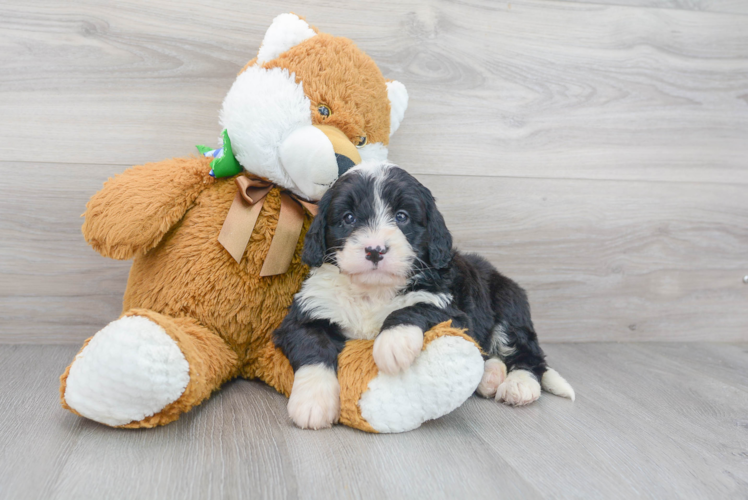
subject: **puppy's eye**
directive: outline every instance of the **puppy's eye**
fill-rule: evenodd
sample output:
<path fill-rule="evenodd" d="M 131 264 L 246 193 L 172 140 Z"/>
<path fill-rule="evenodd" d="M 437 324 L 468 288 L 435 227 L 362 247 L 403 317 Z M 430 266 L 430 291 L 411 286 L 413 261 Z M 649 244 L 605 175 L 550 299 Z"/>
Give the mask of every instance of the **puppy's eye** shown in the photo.
<path fill-rule="evenodd" d="M 350 225 L 354 224 L 356 222 L 356 218 L 351 212 L 347 213 L 343 216 L 343 220 L 345 224 Z"/>
<path fill-rule="evenodd" d="M 359 141 L 356 145 L 356 147 L 360 148 L 366 145 L 367 143 L 367 137 L 365 136 L 361 136 L 359 137 Z"/>
<path fill-rule="evenodd" d="M 323 117 L 326 118 L 330 116 L 332 112 L 328 106 L 323 104 L 320 104 L 317 109 L 319 114 Z"/>
<path fill-rule="evenodd" d="M 409 216 L 407 212 L 400 210 L 402 211 L 398 211 L 395 215 L 395 219 L 397 223 L 405 223 L 409 220 Z"/>

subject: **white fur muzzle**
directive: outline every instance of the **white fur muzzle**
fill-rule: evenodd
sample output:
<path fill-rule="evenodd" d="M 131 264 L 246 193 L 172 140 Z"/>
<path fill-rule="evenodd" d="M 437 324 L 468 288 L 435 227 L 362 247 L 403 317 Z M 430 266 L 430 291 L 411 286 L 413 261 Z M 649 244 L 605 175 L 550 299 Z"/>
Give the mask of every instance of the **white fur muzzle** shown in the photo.
<path fill-rule="evenodd" d="M 338 168 L 332 145 L 327 137 L 311 125 L 311 102 L 305 94 L 301 83 L 296 82 L 294 74 L 285 69 L 277 68 L 266 69 L 258 66 L 251 66 L 239 75 L 226 96 L 220 114 L 221 126 L 227 130 L 236 159 L 246 171 L 268 179 L 307 199 L 318 200 L 338 177 Z"/>

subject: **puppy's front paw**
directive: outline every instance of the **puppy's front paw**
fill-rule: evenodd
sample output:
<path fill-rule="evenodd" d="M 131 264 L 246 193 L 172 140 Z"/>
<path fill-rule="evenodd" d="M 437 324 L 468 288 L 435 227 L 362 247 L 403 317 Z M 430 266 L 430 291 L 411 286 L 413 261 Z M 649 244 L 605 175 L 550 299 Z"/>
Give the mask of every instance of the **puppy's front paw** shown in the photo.
<path fill-rule="evenodd" d="M 340 387 L 335 372 L 323 364 L 302 366 L 295 374 L 292 390 L 287 407 L 290 417 L 297 426 L 304 429 L 315 429 L 327 428 L 338 421 L 340 412 Z"/>
<path fill-rule="evenodd" d="M 399 325 L 382 331 L 376 338 L 373 349 L 373 358 L 380 371 L 387 374 L 395 374 L 409 368 L 422 349 L 424 338 L 422 329 L 413 325 Z"/>
<path fill-rule="evenodd" d="M 496 401 L 502 401 L 507 405 L 519 406 L 528 404 L 533 402 L 539 398 L 541 390 L 541 386 L 535 376 L 530 372 L 526 370 L 516 370 L 509 372 L 504 382 L 498 388 L 496 394 Z"/>

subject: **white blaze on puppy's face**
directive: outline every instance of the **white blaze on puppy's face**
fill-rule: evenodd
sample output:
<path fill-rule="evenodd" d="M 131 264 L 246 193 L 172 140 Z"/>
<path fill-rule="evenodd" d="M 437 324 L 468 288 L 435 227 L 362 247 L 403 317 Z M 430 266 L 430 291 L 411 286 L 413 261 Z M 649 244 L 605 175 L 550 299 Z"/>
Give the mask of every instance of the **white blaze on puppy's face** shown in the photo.
<path fill-rule="evenodd" d="M 346 240 L 342 249 L 336 251 L 335 257 L 338 266 L 343 273 L 350 275 L 352 282 L 367 285 L 404 286 L 416 255 L 408 240 L 396 223 L 392 207 L 388 206 L 382 196 L 382 186 L 386 179 L 388 164 L 377 163 L 375 166 L 364 164 L 351 170 L 356 175 L 365 175 L 373 179 L 373 212 L 364 226 L 354 231 Z"/>

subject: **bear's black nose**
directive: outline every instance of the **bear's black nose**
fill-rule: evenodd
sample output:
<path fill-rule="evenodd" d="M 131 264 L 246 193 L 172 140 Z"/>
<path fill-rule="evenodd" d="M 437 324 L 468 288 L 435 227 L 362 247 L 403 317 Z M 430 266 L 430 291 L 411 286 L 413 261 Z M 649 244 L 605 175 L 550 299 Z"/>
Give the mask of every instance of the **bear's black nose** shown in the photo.
<path fill-rule="evenodd" d="M 338 177 L 342 176 L 346 171 L 355 166 L 354 162 L 346 156 L 338 153 L 335 153 L 336 160 L 338 168 Z"/>
<path fill-rule="evenodd" d="M 365 258 L 376 264 L 383 259 L 383 255 L 389 250 L 386 248 L 382 249 L 381 247 L 377 246 L 376 248 L 370 247 L 365 248 L 366 257 Z"/>

